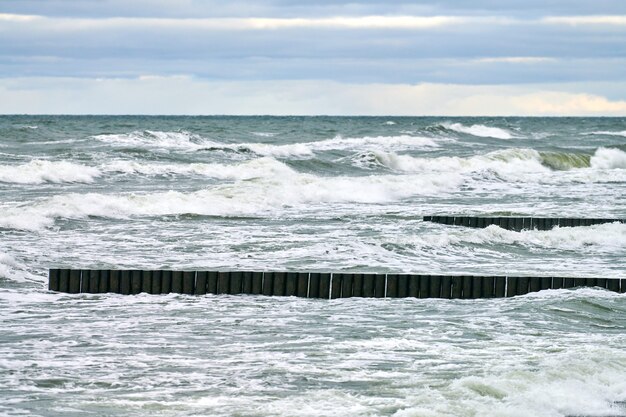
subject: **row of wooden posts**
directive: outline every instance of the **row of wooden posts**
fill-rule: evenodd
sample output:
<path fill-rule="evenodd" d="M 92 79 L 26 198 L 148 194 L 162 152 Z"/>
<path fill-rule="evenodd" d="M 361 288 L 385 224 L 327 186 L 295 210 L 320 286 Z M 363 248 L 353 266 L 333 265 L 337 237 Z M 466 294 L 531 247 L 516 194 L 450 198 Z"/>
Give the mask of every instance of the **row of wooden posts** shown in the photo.
<path fill-rule="evenodd" d="M 75 293 L 163 294 L 174 293 L 194 295 L 213 294 L 252 294 L 272 296 L 292 296 L 328 299 L 354 297 L 399 298 L 405 297 L 462 299 L 479 298 L 510 297 L 548 289 L 587 287 L 598 287 L 617 292 L 626 292 L 626 279 L 610 278 L 529 277 L 497 276 L 416 275 L 410 274 L 340 273 L 292 272 L 212 271 L 128 270 L 103 270 L 49 269 L 49 289 L 56 292 Z"/>
<path fill-rule="evenodd" d="M 626 223 L 626 219 L 594 218 L 555 218 L 533 217 L 487 217 L 465 216 L 424 216 L 422 220 L 449 225 L 465 226 L 475 228 L 484 228 L 492 225 L 496 225 L 504 229 L 517 231 L 528 230 L 550 230 L 557 226 L 562 227 L 569 227 L 590 226 L 600 224 L 619 222 Z"/>

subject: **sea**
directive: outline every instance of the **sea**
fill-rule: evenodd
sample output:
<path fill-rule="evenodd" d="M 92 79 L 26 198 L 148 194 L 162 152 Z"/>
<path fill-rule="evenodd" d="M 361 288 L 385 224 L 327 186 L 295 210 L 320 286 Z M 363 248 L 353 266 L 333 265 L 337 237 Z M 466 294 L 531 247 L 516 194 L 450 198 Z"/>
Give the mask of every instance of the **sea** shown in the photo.
<path fill-rule="evenodd" d="M 71 116 L 0 116 L 0 416 L 513 416 L 626 416 L 626 295 L 595 288 L 551 290 L 505 299 L 301 299 L 292 297 L 81 294 L 63 294 L 47 291 L 48 268 L 151 269 L 353 272 L 626 278 L 626 223 L 515 232 L 493 226 L 477 229 L 423 222 L 424 215 L 461 215 L 626 218 L 626 118 L 295 117 Z"/>

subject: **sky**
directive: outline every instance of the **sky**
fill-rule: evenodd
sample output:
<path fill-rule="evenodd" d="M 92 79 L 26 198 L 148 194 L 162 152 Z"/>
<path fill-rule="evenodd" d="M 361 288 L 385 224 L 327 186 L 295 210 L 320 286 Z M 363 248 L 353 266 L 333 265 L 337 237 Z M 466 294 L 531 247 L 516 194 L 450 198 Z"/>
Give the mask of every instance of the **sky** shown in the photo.
<path fill-rule="evenodd" d="M 497 116 L 626 116 L 626 0 L 551 0 L 329 1 L 261 0 L 257 1 L 171 0 L 0 0 L 0 114 L 159 114 L 388 115 Z"/>

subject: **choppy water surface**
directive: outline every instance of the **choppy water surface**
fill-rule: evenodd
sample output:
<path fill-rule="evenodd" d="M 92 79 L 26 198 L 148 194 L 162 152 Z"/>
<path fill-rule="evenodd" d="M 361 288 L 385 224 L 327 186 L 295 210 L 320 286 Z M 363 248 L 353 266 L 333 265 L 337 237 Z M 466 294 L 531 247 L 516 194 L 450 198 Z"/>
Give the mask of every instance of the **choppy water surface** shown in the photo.
<path fill-rule="evenodd" d="M 45 291 L 46 268 L 183 268 L 493 274 L 626 277 L 626 224 L 516 232 L 496 228 L 468 229 L 421 222 L 421 215 L 451 214 L 626 217 L 626 119 L 183 117 L 106 117 L 2 116 L 0 128 L 0 415 L 209 415 L 584 416 L 626 416 L 626 296 L 593 289 L 547 291 L 507 300 L 301 300 L 288 298 L 83 295 L 57 295 Z"/>

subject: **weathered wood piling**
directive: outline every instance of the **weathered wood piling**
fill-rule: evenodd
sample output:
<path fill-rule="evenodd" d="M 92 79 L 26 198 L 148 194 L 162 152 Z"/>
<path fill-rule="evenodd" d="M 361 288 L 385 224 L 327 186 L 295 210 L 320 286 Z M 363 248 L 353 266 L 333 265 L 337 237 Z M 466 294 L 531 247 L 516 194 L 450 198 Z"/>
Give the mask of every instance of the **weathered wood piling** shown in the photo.
<path fill-rule="evenodd" d="M 516 231 L 529 230 L 550 230 L 557 226 L 562 227 L 576 227 L 618 222 L 621 223 L 626 223 L 626 219 L 594 218 L 556 218 L 534 217 L 487 217 L 465 216 L 424 216 L 422 220 L 448 225 L 462 226 L 476 228 L 485 228 L 491 225 L 496 225 L 504 229 Z"/>
<path fill-rule="evenodd" d="M 159 270 L 107 270 L 49 269 L 49 289 L 56 292 L 75 293 L 163 294 L 174 293 L 193 295 L 216 294 L 245 294 L 330 299 L 356 297 L 389 298 L 431 298 L 464 299 L 511 297 L 541 290 L 582 287 L 598 287 L 617 292 L 626 292 L 626 279 L 617 278 L 500 276 L 438 275 L 356 273 L 346 273 L 231 271 L 181 271 Z"/>

